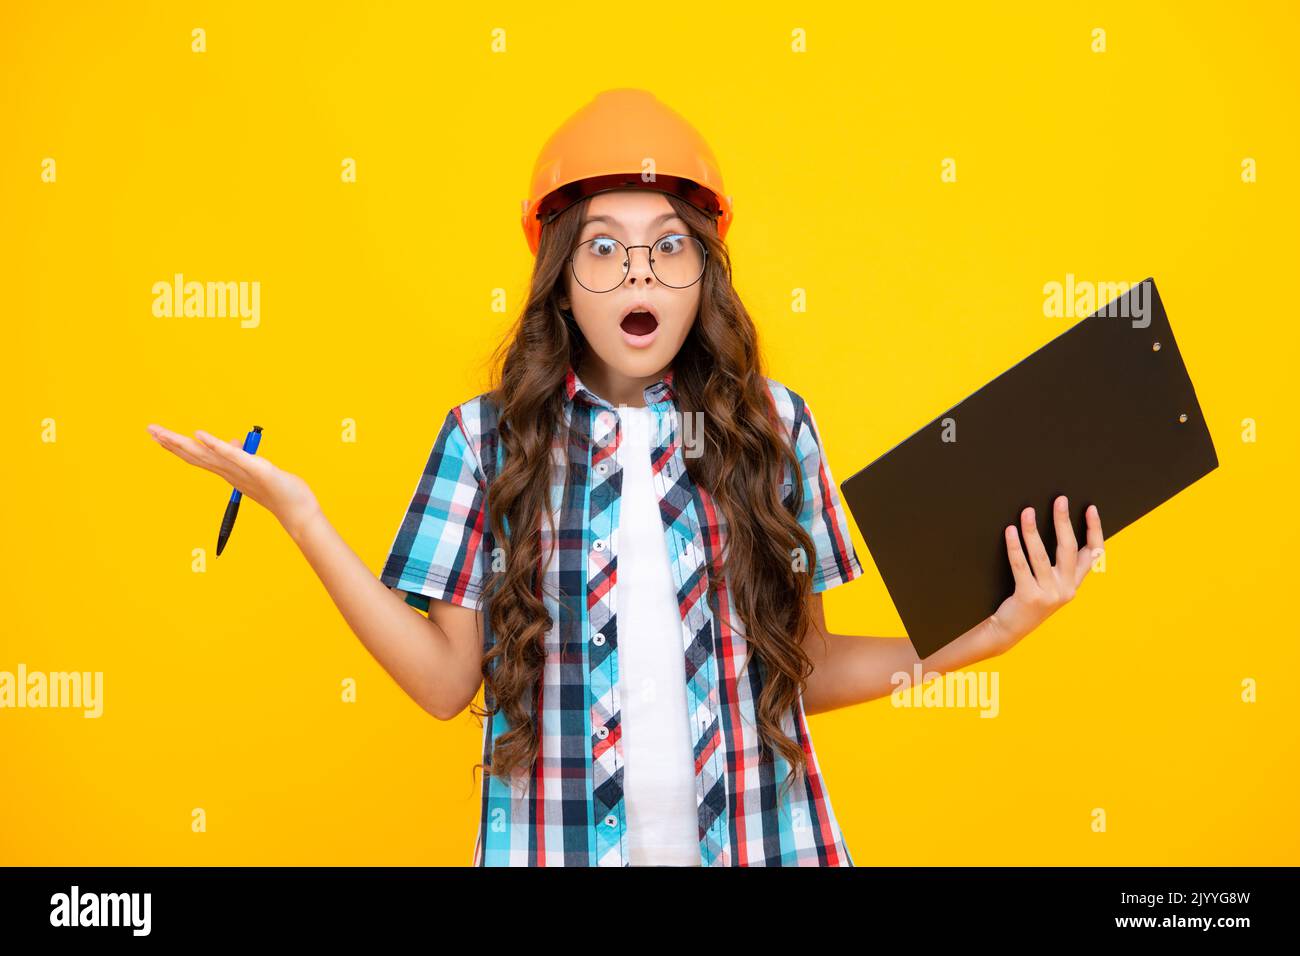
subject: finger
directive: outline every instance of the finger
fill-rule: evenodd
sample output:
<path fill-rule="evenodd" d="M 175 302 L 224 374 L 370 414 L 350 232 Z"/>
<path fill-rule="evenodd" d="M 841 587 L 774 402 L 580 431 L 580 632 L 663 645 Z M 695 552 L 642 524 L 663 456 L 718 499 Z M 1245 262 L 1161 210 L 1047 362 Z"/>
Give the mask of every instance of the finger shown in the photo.
<path fill-rule="evenodd" d="M 1013 573 L 1016 589 L 1033 586 L 1033 576 L 1021 546 L 1015 525 L 1007 525 L 1004 531 L 1009 560 Z"/>
<path fill-rule="evenodd" d="M 1089 506 L 1085 513 L 1086 525 L 1086 535 L 1089 548 L 1098 551 L 1102 550 L 1104 541 L 1099 513 L 1096 504 Z"/>
<path fill-rule="evenodd" d="M 1052 568 L 1043 542 L 1037 528 L 1035 510 L 1031 507 L 1026 507 L 1021 515 L 1025 543 L 1031 566 L 1034 570 L 1038 584 L 1045 588 L 1052 584 Z"/>
<path fill-rule="evenodd" d="M 1098 510 L 1095 505 L 1090 505 L 1085 512 L 1087 546 L 1085 550 L 1086 560 L 1080 562 L 1081 570 L 1076 569 L 1076 587 L 1082 582 L 1104 549 L 1104 543 Z"/>
<path fill-rule="evenodd" d="M 1077 540 L 1074 534 L 1069 514 L 1068 496 L 1061 495 L 1054 501 L 1054 524 L 1057 538 L 1056 561 L 1056 570 L 1068 580 L 1074 580 L 1078 550 Z"/>
<path fill-rule="evenodd" d="M 161 428 L 157 428 L 153 433 L 155 440 L 181 457 L 195 464 L 201 464 L 210 459 L 204 448 L 199 442 L 184 435 Z"/>
<path fill-rule="evenodd" d="M 148 433 L 156 440 L 165 437 L 170 437 L 174 439 L 179 436 L 176 433 L 158 424 L 152 423 L 147 426 Z"/>
<path fill-rule="evenodd" d="M 187 462 L 214 472 L 229 480 L 225 464 L 210 454 L 202 444 L 185 436 L 164 429 L 154 436 L 160 444 Z"/>
<path fill-rule="evenodd" d="M 242 440 L 234 439 L 224 442 L 202 430 L 195 433 L 215 455 L 224 460 L 228 469 L 234 477 L 233 484 L 242 490 L 252 478 L 265 478 L 272 466 L 268 460 L 243 450 Z"/>
<path fill-rule="evenodd" d="M 189 463 L 205 469 L 217 475 L 234 487 L 238 487 L 244 476 L 238 468 L 213 453 L 205 443 L 192 439 L 187 436 L 171 432 L 166 432 L 158 436 L 160 443 Z"/>
<path fill-rule="evenodd" d="M 255 458 L 242 450 L 242 443 L 236 440 L 222 441 L 206 431 L 198 430 L 194 433 L 204 447 L 210 450 L 213 455 L 222 460 L 235 469 L 247 469 Z"/>

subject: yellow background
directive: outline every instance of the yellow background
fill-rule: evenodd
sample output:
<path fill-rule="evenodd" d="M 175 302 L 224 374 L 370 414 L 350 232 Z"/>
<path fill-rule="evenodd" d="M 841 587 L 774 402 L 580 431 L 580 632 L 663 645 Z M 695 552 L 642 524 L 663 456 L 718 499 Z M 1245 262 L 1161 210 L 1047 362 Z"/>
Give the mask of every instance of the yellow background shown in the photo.
<path fill-rule="evenodd" d="M 1000 660 L 1001 711 L 896 709 L 885 699 L 810 719 L 820 761 L 848 846 L 858 864 L 1293 864 L 1298 863 L 1295 572 L 1296 403 L 1297 9 L 1293 4 L 1106 3 L 997 5 L 692 5 L 685 20 L 629 5 L 472 4 L 6 3 L 0 16 L 0 259 L 5 373 L 0 376 L 4 609 L 0 669 L 104 671 L 104 716 L 95 721 L 68 710 L 0 710 L 0 862 L 11 864 L 468 864 L 477 827 L 480 726 L 469 713 L 439 724 L 405 696 L 352 634 L 305 560 L 268 512 L 248 504 L 220 560 L 214 542 L 229 488 L 153 443 L 145 424 L 237 437 L 261 423 L 265 457 L 308 478 L 337 530 L 378 574 L 446 409 L 485 389 L 485 360 L 521 304 L 531 263 L 518 217 L 534 155 L 553 127 L 603 87 L 648 86 L 712 142 L 737 207 L 730 243 L 738 288 L 760 326 L 769 374 L 803 394 L 816 412 L 837 482 L 1078 320 L 1043 316 L 1045 282 L 1156 280 L 1216 442 L 1221 467 L 1118 536 L 1076 600 Z M 261 324 L 152 316 L 152 285 L 179 272 L 192 279 L 261 282 Z M 831 628 L 842 633 L 902 635 L 901 623 L 854 528 L 866 575 L 826 596 Z M 340 182 L 343 158 L 357 159 L 358 183 Z M 339 701 L 344 678 L 358 681 L 358 703 Z M 206 573 L 191 571 L 191 549 L 207 549 Z M 206 29 L 207 52 L 191 52 L 192 28 Z M 1241 181 L 1243 158 L 1257 160 L 1258 182 Z M 940 182 L 943 158 L 956 160 L 957 182 Z M 794 288 L 807 289 L 807 313 L 791 311 Z M 207 832 L 191 832 L 193 808 L 207 811 Z M 1244 679 L 1258 682 L 1258 702 L 1241 701 Z M 57 161 L 56 183 L 39 178 L 45 157 Z M 807 53 L 791 52 L 793 30 L 806 30 Z M 1106 810 L 1107 832 L 1092 831 L 1093 808 Z M 492 311 L 493 289 L 505 289 L 508 312 Z M 57 422 L 57 442 L 40 440 L 45 418 Z M 1089 402 L 1088 380 L 1060 382 Z M 341 441 L 344 419 L 356 420 L 357 442 Z M 1092 52 L 1094 27 L 1106 30 L 1106 52 Z"/>

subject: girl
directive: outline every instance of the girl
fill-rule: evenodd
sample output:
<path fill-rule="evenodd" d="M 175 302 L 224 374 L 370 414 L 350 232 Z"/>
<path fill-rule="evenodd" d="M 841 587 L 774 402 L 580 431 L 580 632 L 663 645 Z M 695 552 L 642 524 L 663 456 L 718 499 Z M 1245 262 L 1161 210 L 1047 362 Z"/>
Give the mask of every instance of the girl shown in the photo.
<path fill-rule="evenodd" d="M 819 768 L 805 716 L 889 695 L 892 675 L 911 672 L 918 660 L 908 640 L 826 633 L 821 593 L 862 573 L 811 408 L 798 393 L 762 373 L 756 328 L 733 287 L 725 236 L 732 214 L 713 153 L 692 127 L 646 91 L 614 90 L 600 94 L 551 136 L 537 161 L 523 227 L 536 258 L 528 300 L 511 335 L 498 350 L 493 388 L 448 410 L 378 581 L 336 532 L 304 480 L 199 430 L 196 441 L 151 424 L 150 434 L 181 458 L 215 473 L 273 513 L 309 561 L 352 630 L 404 690 L 431 715 L 449 721 L 484 692 L 483 787 L 474 865 L 853 865 Z M 1087 548 L 1078 550 L 1063 497 L 1056 502 L 1057 564 L 1050 564 L 1029 507 L 1021 517 L 1027 560 L 1013 524 L 1004 533 L 1017 588 L 995 614 L 922 662 L 926 672 L 944 673 L 1005 652 L 1075 594 L 1104 541 L 1095 506 L 1087 511 Z"/>

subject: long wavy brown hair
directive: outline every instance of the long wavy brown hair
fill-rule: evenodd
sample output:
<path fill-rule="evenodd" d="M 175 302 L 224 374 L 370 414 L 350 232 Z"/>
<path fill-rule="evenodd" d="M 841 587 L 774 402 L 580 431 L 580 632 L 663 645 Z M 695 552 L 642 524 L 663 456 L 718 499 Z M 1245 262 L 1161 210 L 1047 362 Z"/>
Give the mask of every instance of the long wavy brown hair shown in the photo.
<path fill-rule="evenodd" d="M 795 705 L 813 666 L 799 639 L 813 623 L 809 607 L 813 542 L 797 517 L 803 501 L 799 465 L 785 427 L 776 416 L 764 375 L 755 325 L 732 285 L 730 257 L 712 218 L 677 196 L 663 194 L 708 250 L 698 314 L 672 365 L 678 413 L 703 412 L 702 454 L 683 458 L 691 480 L 710 495 L 728 523 L 724 554 L 707 571 L 710 599 L 726 579 L 749 646 L 745 666 L 757 655 L 763 684 L 756 708 L 762 760 L 770 760 L 773 747 L 790 765 L 781 796 L 807 768 L 802 746 L 782 732 L 781 721 Z M 492 710 L 474 708 L 477 717 L 503 711 L 511 728 L 496 739 L 490 762 L 474 766 L 503 779 L 533 767 L 539 748 L 538 694 L 546 655 L 545 638 L 553 623 L 542 598 L 541 519 L 554 531 L 550 512 L 554 439 L 564 425 L 564 385 L 568 365 L 578 369 L 587 344 L 574 319 L 561 310 L 568 256 L 576 243 L 590 199 L 582 199 L 542 229 L 527 301 L 517 322 L 492 355 L 490 400 L 496 404 L 504 461 L 488 491 L 487 508 L 492 531 L 504 554 L 504 565 L 490 573 L 486 586 L 489 621 L 496 640 L 481 664 L 484 681 L 496 703 Z M 784 464 L 793 468 L 795 494 L 789 507 L 780 500 L 779 490 Z"/>

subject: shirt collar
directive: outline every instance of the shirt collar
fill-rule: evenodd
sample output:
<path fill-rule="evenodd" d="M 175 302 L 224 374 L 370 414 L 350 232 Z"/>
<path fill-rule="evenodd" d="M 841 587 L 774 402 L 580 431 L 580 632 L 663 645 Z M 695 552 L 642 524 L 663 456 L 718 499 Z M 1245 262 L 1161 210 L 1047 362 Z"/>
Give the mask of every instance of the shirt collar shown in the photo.
<path fill-rule="evenodd" d="M 570 363 L 566 369 L 565 390 L 566 402 L 571 403 L 581 399 L 603 408 L 614 410 L 614 405 L 587 389 Z M 648 407 L 663 401 L 675 401 L 675 391 L 673 387 L 674 370 L 670 367 L 663 377 L 644 388 L 644 397 Z"/>

